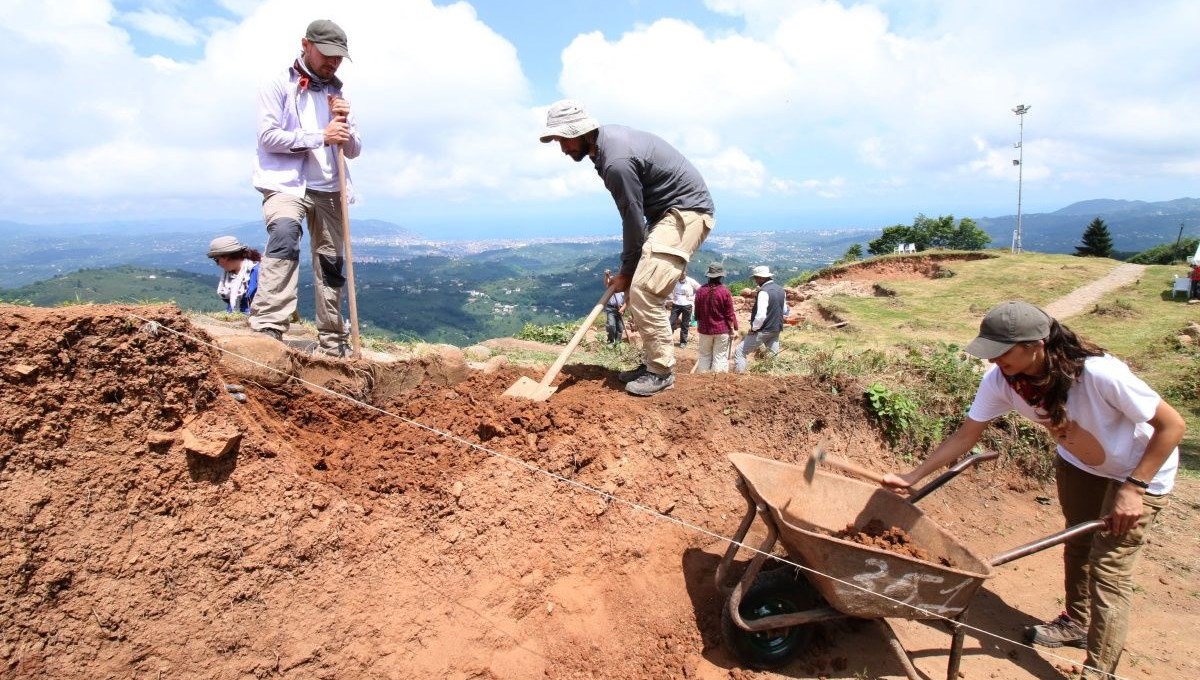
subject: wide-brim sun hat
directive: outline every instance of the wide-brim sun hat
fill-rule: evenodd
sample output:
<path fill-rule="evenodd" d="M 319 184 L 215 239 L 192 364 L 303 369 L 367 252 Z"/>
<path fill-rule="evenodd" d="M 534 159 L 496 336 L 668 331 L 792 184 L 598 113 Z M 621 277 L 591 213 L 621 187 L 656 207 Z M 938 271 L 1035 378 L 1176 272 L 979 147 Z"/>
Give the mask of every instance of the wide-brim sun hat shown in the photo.
<path fill-rule="evenodd" d="M 773 276 L 768 266 L 764 265 L 752 267 L 751 276 L 757 278 L 772 278 Z"/>
<path fill-rule="evenodd" d="M 719 278 L 725 276 L 725 269 L 720 263 L 711 263 L 708 267 L 706 273 L 706 278 Z"/>
<path fill-rule="evenodd" d="M 1008 301 L 993 308 L 987 313 L 981 323 L 978 336 L 967 345 L 964 351 L 983 360 L 991 360 L 1001 356 L 1018 343 L 1042 340 L 1049 336 L 1051 319 L 1047 314 L 1034 305 L 1021 301 Z"/>
<path fill-rule="evenodd" d="M 599 128 L 599 122 L 588 115 L 580 102 L 574 100 L 566 99 L 554 103 L 548 108 L 545 128 L 540 137 L 541 143 L 546 143 L 558 138 L 576 138 Z"/>
<path fill-rule="evenodd" d="M 208 251 L 207 257 L 214 258 L 218 256 L 235 254 L 240 252 L 246 248 L 236 237 L 230 236 L 221 236 L 211 240 Z"/>

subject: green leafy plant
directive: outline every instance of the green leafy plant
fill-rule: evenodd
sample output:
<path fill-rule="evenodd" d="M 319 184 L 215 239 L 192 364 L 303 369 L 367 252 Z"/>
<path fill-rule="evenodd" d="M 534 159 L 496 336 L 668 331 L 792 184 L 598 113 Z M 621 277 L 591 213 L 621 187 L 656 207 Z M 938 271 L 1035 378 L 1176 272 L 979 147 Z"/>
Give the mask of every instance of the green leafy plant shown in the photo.
<path fill-rule="evenodd" d="M 909 398 L 888 388 L 879 382 L 875 382 L 868 387 L 865 393 L 871 413 L 877 418 L 889 441 L 893 446 L 897 445 L 904 434 L 918 417 L 917 407 Z"/>
<path fill-rule="evenodd" d="M 575 323 L 560 323 L 545 325 L 539 325 L 527 322 L 515 336 L 520 339 L 553 344 L 567 344 L 576 331 Z"/>

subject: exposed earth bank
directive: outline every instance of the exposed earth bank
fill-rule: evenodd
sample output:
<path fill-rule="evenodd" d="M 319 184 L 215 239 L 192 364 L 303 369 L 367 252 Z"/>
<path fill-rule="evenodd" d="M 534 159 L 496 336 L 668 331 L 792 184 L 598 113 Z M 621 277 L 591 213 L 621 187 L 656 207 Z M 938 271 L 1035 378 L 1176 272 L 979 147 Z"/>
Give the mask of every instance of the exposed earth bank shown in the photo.
<path fill-rule="evenodd" d="M 388 364 L 310 359 L 254 338 L 214 340 L 172 307 L 85 306 L 50 310 L 3 306 L 0 327 L 0 581 L 0 676 L 19 678 L 817 678 L 903 677 L 899 666 L 873 627 L 834 623 L 821 630 L 811 653 L 775 674 L 741 670 L 720 637 L 720 599 L 712 572 L 744 509 L 727 453 L 745 451 L 802 465 L 815 445 L 879 471 L 897 467 L 863 409 L 861 386 L 798 377 L 679 375 L 675 389 L 648 400 L 626 396 L 607 370 L 568 365 L 558 391 L 547 403 L 516 401 L 500 395 L 520 374 L 512 369 L 470 370 L 456 357 L 436 354 Z M 1200 632 L 1196 483 L 1184 481 L 1145 553 L 1134 597 L 1134 627 L 1122 671 L 1130 677 L 1197 677 L 1200 665 L 1185 644 Z M 1052 492 L 1012 476 L 1002 460 L 967 474 L 922 503 L 926 512 L 978 553 L 987 556 L 1060 528 Z M 1061 608 L 1056 549 L 1000 568 L 972 606 L 968 623 L 1006 638 Z M 1045 656 L 991 637 L 971 634 L 963 666 L 964 678 L 1048 678 L 1083 657 L 1076 649 Z M 899 622 L 898 633 L 924 673 L 944 678 L 949 637 L 939 624 Z M 223 387 L 239 383 L 244 403 Z"/>

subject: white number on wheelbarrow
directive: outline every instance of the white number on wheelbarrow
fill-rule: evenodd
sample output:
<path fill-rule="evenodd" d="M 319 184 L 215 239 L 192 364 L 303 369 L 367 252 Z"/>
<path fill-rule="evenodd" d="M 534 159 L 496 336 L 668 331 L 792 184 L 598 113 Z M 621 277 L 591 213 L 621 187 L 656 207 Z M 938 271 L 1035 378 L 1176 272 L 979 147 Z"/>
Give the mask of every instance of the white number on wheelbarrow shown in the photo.
<path fill-rule="evenodd" d="M 919 596 L 919 587 L 920 583 L 941 584 L 945 582 L 944 576 L 916 571 L 897 576 L 891 576 L 887 562 L 872 557 L 864 561 L 868 567 L 872 567 L 876 571 L 856 575 L 851 579 L 864 588 L 909 605 L 913 605 L 937 614 L 954 614 L 961 610 L 961 606 L 948 606 L 962 589 L 971 583 L 969 580 L 960 580 L 954 587 L 944 590 L 938 589 L 939 594 L 947 597 L 939 604 L 922 600 Z"/>

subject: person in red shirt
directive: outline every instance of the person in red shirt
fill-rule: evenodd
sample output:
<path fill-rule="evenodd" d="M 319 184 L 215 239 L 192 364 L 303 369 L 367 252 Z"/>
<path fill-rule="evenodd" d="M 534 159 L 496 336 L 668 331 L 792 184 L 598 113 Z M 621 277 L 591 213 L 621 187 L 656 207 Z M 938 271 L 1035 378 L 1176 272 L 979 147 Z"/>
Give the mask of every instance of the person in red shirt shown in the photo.
<path fill-rule="evenodd" d="M 1195 299 L 1200 298 L 1200 265 L 1198 265 L 1193 267 L 1190 275 L 1191 282 L 1191 290 L 1189 299 Z"/>
<path fill-rule="evenodd" d="M 694 311 L 697 322 L 699 338 L 698 358 L 696 372 L 728 372 L 729 350 L 734 340 L 738 326 L 731 292 L 721 283 L 726 272 L 720 263 L 711 263 L 706 271 L 707 283 L 701 286 L 695 294 Z"/>

